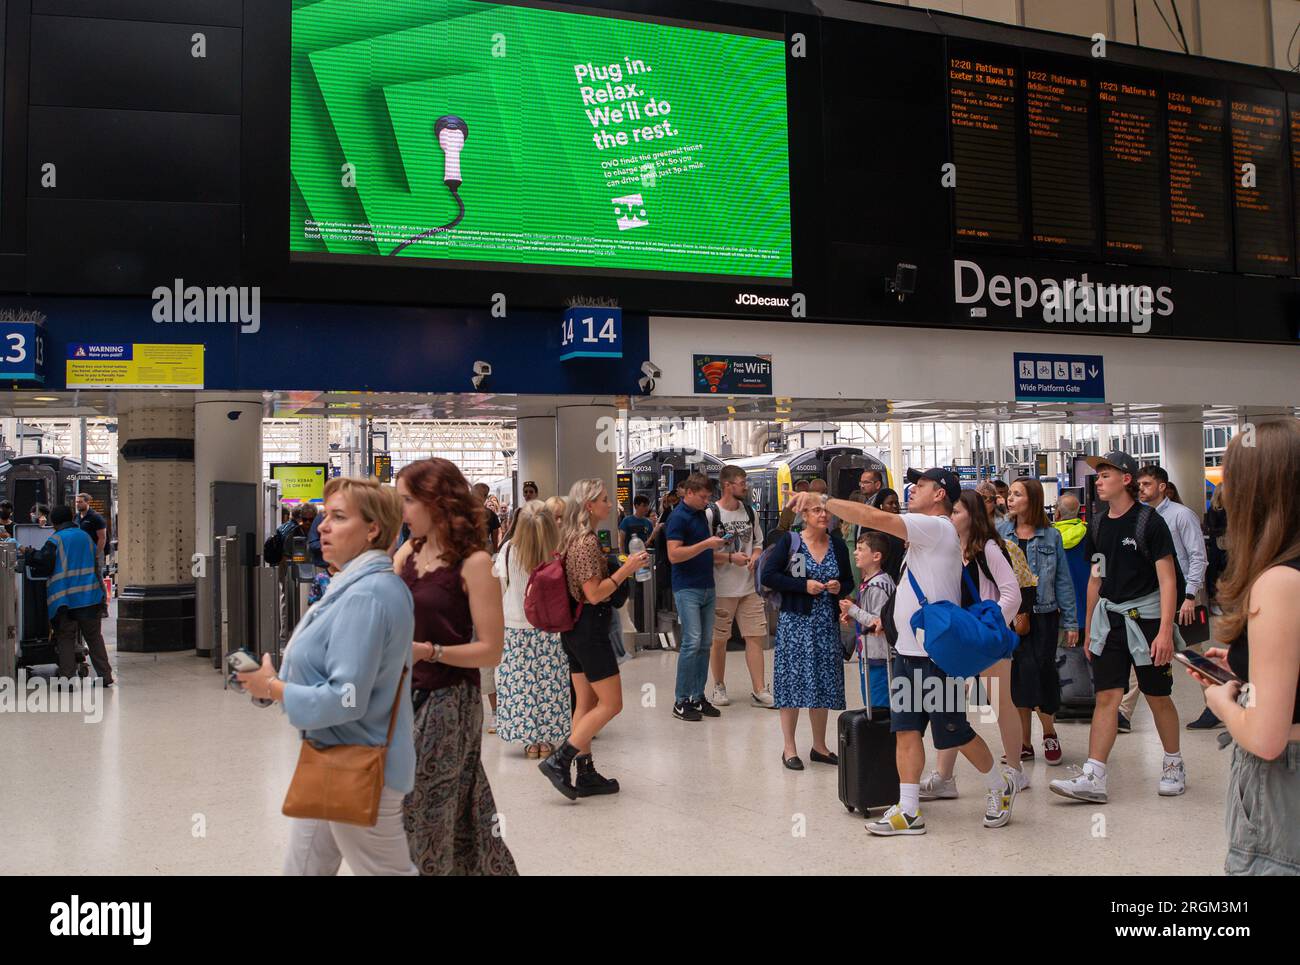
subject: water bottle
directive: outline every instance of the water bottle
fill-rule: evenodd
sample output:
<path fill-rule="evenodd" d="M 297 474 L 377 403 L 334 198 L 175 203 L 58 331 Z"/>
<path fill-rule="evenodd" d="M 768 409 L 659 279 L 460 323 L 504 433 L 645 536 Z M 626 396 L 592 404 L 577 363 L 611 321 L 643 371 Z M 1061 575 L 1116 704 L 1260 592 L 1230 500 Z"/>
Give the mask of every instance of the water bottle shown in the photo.
<path fill-rule="evenodd" d="M 645 551 L 645 544 L 639 536 L 633 535 L 629 541 L 628 549 L 631 556 Z M 651 578 L 652 574 L 648 566 L 643 566 L 637 570 L 635 577 L 636 581 L 643 582 Z"/>

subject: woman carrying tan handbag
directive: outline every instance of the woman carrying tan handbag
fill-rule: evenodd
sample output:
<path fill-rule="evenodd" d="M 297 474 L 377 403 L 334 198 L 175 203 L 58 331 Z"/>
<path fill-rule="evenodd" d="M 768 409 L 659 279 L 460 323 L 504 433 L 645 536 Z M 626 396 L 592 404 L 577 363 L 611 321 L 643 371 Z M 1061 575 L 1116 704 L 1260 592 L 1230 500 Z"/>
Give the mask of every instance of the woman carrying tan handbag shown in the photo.
<path fill-rule="evenodd" d="M 285 875 L 336 875 L 344 858 L 355 875 L 416 875 L 402 821 L 402 799 L 414 786 L 415 759 L 408 675 L 414 624 L 412 598 L 385 551 L 394 541 L 402 516 L 393 490 L 368 480 L 332 479 L 325 488 L 324 516 L 319 528 L 323 557 L 339 569 L 322 598 L 304 615 L 285 650 L 279 678 L 265 656 L 260 670 L 237 676 L 251 696 L 281 701 L 291 724 L 303 732 L 304 745 L 282 811 L 293 820 L 284 868 Z"/>

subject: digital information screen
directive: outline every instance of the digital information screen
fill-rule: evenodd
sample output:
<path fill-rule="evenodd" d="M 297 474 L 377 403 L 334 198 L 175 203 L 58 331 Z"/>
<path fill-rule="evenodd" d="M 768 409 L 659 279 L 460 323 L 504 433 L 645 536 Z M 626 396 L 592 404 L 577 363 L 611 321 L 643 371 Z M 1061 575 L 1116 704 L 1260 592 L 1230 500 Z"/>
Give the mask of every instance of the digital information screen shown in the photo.
<path fill-rule="evenodd" d="M 1234 94 L 1231 105 L 1232 178 L 1236 235 L 1237 271 L 1288 275 L 1292 273 L 1294 259 L 1291 215 L 1287 187 L 1293 161 L 1286 155 L 1291 141 L 1287 129 L 1284 96 L 1260 90 Z"/>
<path fill-rule="evenodd" d="M 1089 78 L 1083 75 L 1027 68 L 1025 72 L 1030 165 L 1031 207 L 1033 214 L 1033 243 L 1050 248 L 1092 248 L 1096 241 L 1089 134 L 1091 93 Z"/>
<path fill-rule="evenodd" d="M 1115 80 L 1102 80 L 1098 86 L 1102 147 L 1102 174 L 1104 198 L 1104 251 L 1108 254 L 1141 256 L 1145 259 L 1165 256 L 1167 250 L 1166 233 L 1163 214 L 1163 199 L 1167 192 L 1164 182 L 1164 154 L 1159 91 L 1153 86 Z"/>
<path fill-rule="evenodd" d="M 756 36 L 583 13 L 457 0 L 323 0 L 294 6 L 292 21 L 290 250 L 296 257 L 370 256 L 675 273 L 783 281 L 792 275 L 788 127 L 784 40 L 778 36 Z"/>
<path fill-rule="evenodd" d="M 992 62 L 982 58 L 953 55 L 949 61 L 949 98 L 953 162 L 956 166 L 955 209 L 956 232 L 958 239 L 1015 244 L 1024 242 L 1018 187 L 1017 106 L 1018 87 L 1017 68 L 1008 62 Z"/>
<path fill-rule="evenodd" d="M 1228 228 L 1228 197 L 1226 164 L 1226 99 L 1222 96 L 1214 96 L 1170 86 L 1166 94 L 1166 117 L 1168 149 L 1170 214 L 1173 256 L 1178 263 L 1188 267 L 1226 270 L 1231 268 L 1231 234 Z"/>
<path fill-rule="evenodd" d="M 289 463 L 271 463 L 270 468 L 272 479 L 279 481 L 281 485 L 280 494 L 280 504 L 287 506 L 308 502 L 322 503 L 324 499 L 324 490 L 328 467 L 323 464 Z"/>
<path fill-rule="evenodd" d="M 1292 96 L 1291 103 L 1297 105 L 1290 108 L 1292 167 L 1292 190 L 1294 223 L 1297 234 L 1297 244 L 1300 244 L 1300 99 Z"/>

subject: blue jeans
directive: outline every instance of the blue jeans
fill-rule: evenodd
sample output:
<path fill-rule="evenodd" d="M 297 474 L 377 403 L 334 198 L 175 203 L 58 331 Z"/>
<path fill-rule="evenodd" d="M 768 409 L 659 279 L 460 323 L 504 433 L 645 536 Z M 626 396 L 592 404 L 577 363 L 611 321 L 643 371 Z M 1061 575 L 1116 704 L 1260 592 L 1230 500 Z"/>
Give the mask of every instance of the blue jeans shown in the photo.
<path fill-rule="evenodd" d="M 675 700 L 679 702 L 703 697 L 708 673 L 713 627 L 715 619 L 716 591 L 711 588 L 676 590 L 673 595 L 682 631 L 676 678 Z"/>

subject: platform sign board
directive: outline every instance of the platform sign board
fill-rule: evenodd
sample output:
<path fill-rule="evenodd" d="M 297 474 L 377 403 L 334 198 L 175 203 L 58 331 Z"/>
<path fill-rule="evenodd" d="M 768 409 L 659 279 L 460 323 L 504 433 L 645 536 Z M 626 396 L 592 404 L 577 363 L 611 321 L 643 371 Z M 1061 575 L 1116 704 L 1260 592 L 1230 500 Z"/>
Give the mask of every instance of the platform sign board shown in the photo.
<path fill-rule="evenodd" d="M 204 385 L 204 346 L 187 344 L 71 343 L 67 345 L 66 384 L 68 388 L 168 389 L 202 389 Z"/>
<path fill-rule="evenodd" d="M 40 387 L 45 384 L 46 372 L 47 341 L 44 327 L 34 321 L 0 321 L 0 382 L 19 382 Z"/>
<path fill-rule="evenodd" d="M 1055 354 L 1042 352 L 1024 353 L 1016 352 L 1012 361 L 1016 402 L 1081 402 L 1100 403 L 1105 401 L 1103 357 L 1095 355 Z"/>
<path fill-rule="evenodd" d="M 566 310 L 562 323 L 560 362 L 578 358 L 623 358 L 622 322 L 621 309 L 579 306 Z"/>

